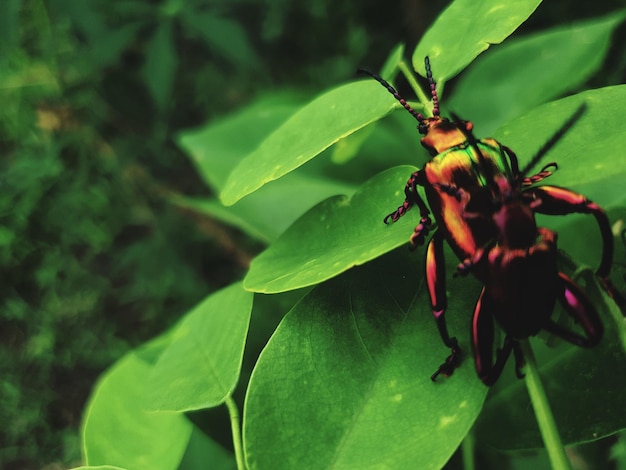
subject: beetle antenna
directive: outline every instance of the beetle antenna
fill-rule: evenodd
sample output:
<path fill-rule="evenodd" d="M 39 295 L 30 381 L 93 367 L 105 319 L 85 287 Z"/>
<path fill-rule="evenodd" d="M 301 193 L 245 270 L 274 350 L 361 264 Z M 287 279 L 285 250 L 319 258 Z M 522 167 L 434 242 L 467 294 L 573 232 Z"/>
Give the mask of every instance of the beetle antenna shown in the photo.
<path fill-rule="evenodd" d="M 422 125 L 425 119 L 423 115 L 414 110 L 402 96 L 398 93 L 396 89 L 392 86 L 385 80 L 377 74 L 367 69 L 360 68 L 358 71 L 360 73 L 364 73 L 370 76 L 376 80 L 390 92 L 410 114 L 414 116 L 418 122 Z"/>
<path fill-rule="evenodd" d="M 523 179 L 532 169 L 555 145 L 574 125 L 582 116 L 586 110 L 587 106 L 585 102 L 583 102 L 572 115 L 552 136 L 539 150 L 521 172 L 519 177 Z"/>
<path fill-rule="evenodd" d="M 426 77 L 428 81 L 431 95 L 433 103 L 433 116 L 436 117 L 440 115 L 439 101 L 436 89 L 436 83 L 434 80 L 432 73 L 429 57 L 427 55 L 425 58 L 425 63 Z"/>

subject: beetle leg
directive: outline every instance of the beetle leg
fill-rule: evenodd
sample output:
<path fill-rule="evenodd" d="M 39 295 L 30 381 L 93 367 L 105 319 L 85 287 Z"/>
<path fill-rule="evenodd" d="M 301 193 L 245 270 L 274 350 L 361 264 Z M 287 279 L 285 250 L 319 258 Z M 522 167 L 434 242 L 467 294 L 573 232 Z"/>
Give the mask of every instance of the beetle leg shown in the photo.
<path fill-rule="evenodd" d="M 432 226 L 431 219 L 426 215 L 421 218 L 419 224 L 415 227 L 414 232 L 409 239 L 410 243 L 409 248 L 413 250 L 424 243 L 425 238 L 429 233 Z"/>
<path fill-rule="evenodd" d="M 524 177 L 522 180 L 522 187 L 527 187 L 539 182 L 552 175 L 554 171 L 558 169 L 556 162 L 551 162 L 543 167 L 540 172 L 532 176 L 528 177 Z"/>
<path fill-rule="evenodd" d="M 572 213 L 588 213 L 594 216 L 598 224 L 601 234 L 603 242 L 603 250 L 600 264 L 595 273 L 602 279 L 608 279 L 612 262 L 613 252 L 613 237 L 609 221 L 604 211 L 596 204 L 589 200 L 584 196 L 567 189 L 554 186 L 541 186 L 524 190 L 524 195 L 531 196 L 532 201 L 530 205 L 534 212 L 550 215 L 564 215 Z"/>
<path fill-rule="evenodd" d="M 444 239 L 440 232 L 436 232 L 428 244 L 426 259 L 426 277 L 433 315 L 437 325 L 440 336 L 445 345 L 451 349 L 451 353 L 431 377 L 433 382 L 440 373 L 448 377 L 453 373 L 455 368 L 460 364 L 461 354 L 461 350 L 455 337 L 450 337 L 447 327 L 445 317 L 445 313 L 447 306 L 445 275 L 445 263 L 443 251 L 443 243 Z"/>
<path fill-rule="evenodd" d="M 464 259 L 457 267 L 457 271 L 453 273 L 453 277 L 461 276 L 465 276 L 479 263 L 485 259 L 484 257 L 488 249 L 492 247 L 494 243 L 489 243 L 483 247 L 476 249 L 475 253 L 470 257 Z"/>
<path fill-rule="evenodd" d="M 567 312 L 576 322 L 582 326 L 586 336 L 573 332 L 551 320 L 543 328 L 569 342 L 582 347 L 592 347 L 599 343 L 603 335 L 603 325 L 595 309 L 580 287 L 571 279 L 566 274 L 559 272 L 559 288 L 558 297 Z"/>
<path fill-rule="evenodd" d="M 384 219 L 384 223 L 387 224 L 390 218 L 394 223 L 401 217 L 416 203 L 417 203 L 420 208 L 421 213 L 423 214 L 423 209 L 425 206 L 417 191 L 417 182 L 420 175 L 420 170 L 412 173 L 405 186 L 405 200 L 402 205 L 398 207 L 395 211 L 387 215 Z M 425 211 L 429 213 L 427 209 Z"/>
<path fill-rule="evenodd" d="M 488 297 L 485 297 L 485 289 L 483 288 L 474 311 L 472 323 L 472 340 L 475 364 L 477 374 L 483 383 L 488 386 L 492 385 L 498 380 L 511 353 L 514 353 L 516 368 L 516 374 L 518 378 L 524 377 L 520 370 L 524 364 L 523 356 L 518 342 L 513 338 L 507 335 L 504 341 L 503 347 L 497 350 L 495 362 L 493 360 L 494 328 L 494 321 L 491 302 Z"/>

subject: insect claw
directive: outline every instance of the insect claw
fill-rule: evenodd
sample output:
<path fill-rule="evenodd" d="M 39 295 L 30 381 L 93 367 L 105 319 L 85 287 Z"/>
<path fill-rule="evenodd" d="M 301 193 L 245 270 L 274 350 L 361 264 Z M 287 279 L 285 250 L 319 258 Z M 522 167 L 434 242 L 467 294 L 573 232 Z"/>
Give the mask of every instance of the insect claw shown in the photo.
<path fill-rule="evenodd" d="M 391 217 L 393 223 L 394 222 L 398 219 L 398 218 L 397 214 L 396 216 L 397 211 L 394 211 L 394 212 L 387 215 L 383 220 L 385 224 L 386 224 L 390 223 L 388 222 Z"/>
<path fill-rule="evenodd" d="M 422 217 L 419 224 L 415 228 L 414 232 L 410 238 L 410 250 L 413 250 L 424 243 L 425 237 L 429 234 L 432 224 L 430 217 Z"/>
<path fill-rule="evenodd" d="M 461 359 L 461 348 L 457 347 L 452 348 L 451 353 L 439 367 L 435 373 L 431 376 L 431 380 L 435 381 L 438 376 L 442 374 L 446 377 L 451 376 L 456 368 L 460 365 Z"/>

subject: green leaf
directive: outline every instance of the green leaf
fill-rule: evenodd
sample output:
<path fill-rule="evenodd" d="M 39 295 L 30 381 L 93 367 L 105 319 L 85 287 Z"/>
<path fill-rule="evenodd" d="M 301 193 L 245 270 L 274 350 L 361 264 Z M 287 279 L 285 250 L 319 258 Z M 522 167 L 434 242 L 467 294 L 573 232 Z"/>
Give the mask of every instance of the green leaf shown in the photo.
<path fill-rule="evenodd" d="M 281 177 L 302 165 L 336 142 L 389 113 L 400 104 L 388 93 L 381 93 L 380 85 L 373 81 L 365 80 L 344 85 L 328 91 L 300 109 L 275 131 L 266 138 L 256 150 L 243 159 L 229 176 L 221 196 L 222 202 L 227 205 L 232 205 L 238 200 L 256 190 L 266 183 Z"/>
<path fill-rule="evenodd" d="M 247 37 L 246 33 L 242 26 L 236 21 L 228 18 L 221 17 L 211 13 L 207 13 L 192 9 L 184 8 L 180 17 L 185 25 L 198 36 L 202 37 L 209 48 L 238 66 L 243 67 L 251 67 L 259 65 L 259 60 Z"/>
<path fill-rule="evenodd" d="M 455 88 L 453 96 L 446 101 L 446 106 L 460 115 L 474 121 L 477 131 L 489 135 L 498 125 L 523 113 L 578 86 L 600 68 L 610 44 L 611 33 L 624 19 L 624 11 L 601 18 L 590 20 L 508 41 L 490 53 L 482 56 L 464 73 Z"/>
<path fill-rule="evenodd" d="M 259 358 L 251 378 L 246 399 L 244 418 L 244 444 L 250 469 L 402 468 L 439 469 L 448 460 L 476 419 L 488 389 L 477 379 L 471 360 L 465 360 L 453 376 L 432 382 L 430 377 L 448 353 L 440 341 L 423 284 L 419 282 L 422 260 L 401 249 L 395 252 L 315 288 L 287 314 Z M 449 298 L 451 332 L 465 338 L 473 305 L 480 289 L 475 280 L 460 280 Z"/>
<path fill-rule="evenodd" d="M 265 186 L 250 196 L 229 207 L 225 207 L 218 201 L 214 199 L 184 198 L 173 198 L 174 203 L 208 214 L 217 219 L 237 227 L 252 236 L 266 243 L 273 241 L 281 234 L 299 217 L 313 206 L 322 200 L 337 194 L 352 194 L 355 190 L 351 186 L 320 177 L 311 177 L 297 173 L 291 173 L 285 177 Z"/>
<path fill-rule="evenodd" d="M 145 81 L 158 108 L 162 111 L 167 109 L 169 102 L 177 64 L 177 59 L 173 44 L 172 29 L 172 22 L 168 20 L 161 23 L 149 41 L 146 52 L 146 58 L 142 72 Z"/>
<path fill-rule="evenodd" d="M 412 60 L 414 69 L 425 77 L 424 60 L 425 56 L 429 56 L 434 76 L 437 81 L 444 81 L 455 76 L 491 45 L 500 43 L 514 31 L 531 15 L 541 2 L 541 0 L 520 0 L 516 1 L 500 0 L 485 0 L 478 2 L 474 0 L 456 0 L 437 18 L 435 22 L 424 35 L 413 54 Z"/>
<path fill-rule="evenodd" d="M 223 187 L 227 176 L 244 156 L 254 150 L 267 134 L 271 132 L 299 107 L 299 99 L 292 93 L 266 95 L 226 118 L 193 131 L 186 131 L 178 136 L 179 145 L 189 154 L 200 174 L 210 187 L 218 191 Z M 214 199 L 205 199 L 176 197 L 172 199 L 173 203 L 200 211 L 239 228 L 248 234 L 266 243 L 276 239 L 294 220 L 320 201 L 335 194 L 350 194 L 355 190 L 351 186 L 330 180 L 325 177 L 294 172 L 268 185 L 232 206 L 226 207 Z"/>
<path fill-rule="evenodd" d="M 559 168 L 546 183 L 569 187 L 589 196 L 604 205 L 609 205 L 623 200 L 623 191 L 622 186 L 626 173 L 622 151 L 626 146 L 626 136 L 622 124 L 626 99 L 626 85 L 619 85 L 585 92 L 541 106 L 505 125 L 495 133 L 495 138 L 512 149 L 518 156 L 521 168 L 579 108 L 582 103 L 586 103 L 586 109 L 581 118 L 559 141 L 539 165 L 533 170 L 537 171 L 548 162 L 557 161 Z"/>
<path fill-rule="evenodd" d="M 152 366 L 133 351 L 121 359 L 100 378 L 93 394 L 89 401 L 83 426 L 84 460 L 90 465 L 115 465 L 130 469 L 141 468 L 149 468 L 153 470 L 176 470 L 185 450 L 193 427 L 183 414 L 148 412 L 144 410 L 145 388 Z M 149 356 L 149 351 L 141 353 Z"/>
<path fill-rule="evenodd" d="M 338 196 L 326 200 L 316 206 L 299 219 L 275 242 L 265 251 L 252 261 L 249 271 L 244 280 L 244 287 L 255 292 L 275 293 L 316 284 L 337 275 L 353 266 L 367 262 L 403 244 L 408 244 L 408 240 L 419 220 L 419 212 L 410 213 L 392 225 L 384 225 L 383 218 L 401 205 L 404 199 L 403 189 L 407 179 L 416 168 L 409 166 L 399 166 L 377 175 L 364 184 L 352 197 Z"/>
<path fill-rule="evenodd" d="M 186 411 L 213 407 L 223 403 L 224 399 L 232 393 L 238 380 L 252 306 L 252 295 L 242 289 L 241 283 L 236 283 L 209 296 L 184 317 L 172 336 L 171 341 L 152 369 L 148 380 L 144 407 L 154 411 Z"/>
<path fill-rule="evenodd" d="M 301 100 L 292 93 L 275 93 L 265 95 L 228 116 L 197 129 L 180 133 L 176 139 L 179 144 L 190 156 L 200 175 L 210 187 L 218 191 L 222 190 L 228 175 L 237 165 L 244 156 L 252 152 L 266 136 L 273 131 L 298 109 Z"/>
<path fill-rule="evenodd" d="M 2 45 L 1 51 L 3 55 L 19 44 L 20 28 L 20 0 L 7 0 L 0 5 L 0 42 Z"/>

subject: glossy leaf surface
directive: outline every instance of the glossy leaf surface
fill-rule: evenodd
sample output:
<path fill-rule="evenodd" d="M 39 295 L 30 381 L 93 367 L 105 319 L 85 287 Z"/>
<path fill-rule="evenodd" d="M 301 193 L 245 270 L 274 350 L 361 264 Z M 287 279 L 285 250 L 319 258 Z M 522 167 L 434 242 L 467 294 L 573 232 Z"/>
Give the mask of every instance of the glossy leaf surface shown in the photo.
<path fill-rule="evenodd" d="M 250 381 L 244 413 L 244 441 L 250 469 L 333 468 L 440 468 L 447 461 L 471 426 L 481 407 L 487 389 L 476 377 L 469 355 L 452 377 L 432 382 L 430 377 L 449 352 L 440 342 L 430 311 L 425 290 L 421 282 L 422 259 L 399 250 L 319 286 L 298 303 L 284 319 L 261 355 Z M 470 315 L 480 287 L 473 280 L 459 280 L 450 294 L 451 329 L 465 347 Z"/>
<path fill-rule="evenodd" d="M 404 202 L 404 184 L 415 168 L 408 166 L 400 166 L 381 173 L 364 184 L 351 198 L 339 196 L 328 199 L 314 207 L 298 220 L 275 242 L 252 262 L 244 283 L 244 288 L 257 292 L 274 293 L 312 285 L 330 278 L 355 265 L 362 264 L 408 242 L 414 227 L 419 222 L 419 212 L 414 209 L 394 224 L 384 225 L 383 218 Z"/>

